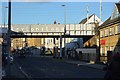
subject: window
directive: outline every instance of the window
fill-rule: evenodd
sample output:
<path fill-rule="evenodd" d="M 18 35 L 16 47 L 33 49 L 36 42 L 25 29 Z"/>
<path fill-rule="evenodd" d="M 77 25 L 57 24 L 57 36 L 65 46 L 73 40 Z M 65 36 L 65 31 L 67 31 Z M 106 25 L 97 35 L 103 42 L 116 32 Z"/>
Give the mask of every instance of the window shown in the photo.
<path fill-rule="evenodd" d="M 105 48 L 105 54 L 107 57 L 107 51 L 109 51 L 109 47 L 107 45 Z"/>
<path fill-rule="evenodd" d="M 93 31 L 92 29 L 92 35 L 96 34 L 95 33 L 94 29 Z"/>
<path fill-rule="evenodd" d="M 41 44 L 45 44 L 43 42 L 43 38 L 41 38 Z"/>
<path fill-rule="evenodd" d="M 104 47 L 101 47 L 100 52 L 101 50 L 101 56 L 104 56 L 105 54 Z"/>
<path fill-rule="evenodd" d="M 118 26 L 117 24 L 115 34 L 118 34 Z"/>
<path fill-rule="evenodd" d="M 116 34 L 120 33 L 120 25 L 119 23 L 116 27 Z"/>
<path fill-rule="evenodd" d="M 69 31 L 66 31 L 66 34 L 69 34 Z"/>
<path fill-rule="evenodd" d="M 113 51 L 114 49 L 114 47 L 112 46 L 110 46 L 110 51 Z"/>
<path fill-rule="evenodd" d="M 108 36 L 108 29 L 105 29 L 105 36 Z"/>
<path fill-rule="evenodd" d="M 114 35 L 114 27 L 111 27 L 110 30 L 110 35 Z"/>
<path fill-rule="evenodd" d="M 66 30 L 69 30 L 69 25 L 66 25 Z"/>
<path fill-rule="evenodd" d="M 104 37 L 104 31 L 102 31 L 104 30 L 100 31 L 100 37 Z"/>
<path fill-rule="evenodd" d="M 22 41 L 25 41 L 25 38 L 22 38 Z"/>
<path fill-rule="evenodd" d="M 70 31 L 70 35 L 74 35 L 74 31 Z"/>
<path fill-rule="evenodd" d="M 76 31 L 76 35 L 80 35 L 80 31 Z"/>

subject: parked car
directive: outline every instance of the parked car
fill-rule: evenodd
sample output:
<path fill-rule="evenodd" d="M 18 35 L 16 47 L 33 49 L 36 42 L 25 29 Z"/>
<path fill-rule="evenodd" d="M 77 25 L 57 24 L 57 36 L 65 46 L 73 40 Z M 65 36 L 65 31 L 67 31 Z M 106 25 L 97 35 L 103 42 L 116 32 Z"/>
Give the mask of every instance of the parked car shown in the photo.
<path fill-rule="evenodd" d="M 51 52 L 50 48 L 47 48 L 47 49 L 44 54 L 47 55 L 52 55 L 52 50 Z"/>

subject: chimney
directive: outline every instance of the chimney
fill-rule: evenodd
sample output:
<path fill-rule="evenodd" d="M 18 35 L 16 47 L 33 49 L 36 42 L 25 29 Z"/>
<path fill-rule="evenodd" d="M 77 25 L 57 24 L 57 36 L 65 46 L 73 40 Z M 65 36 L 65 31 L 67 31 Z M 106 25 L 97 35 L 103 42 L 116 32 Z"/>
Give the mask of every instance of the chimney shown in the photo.
<path fill-rule="evenodd" d="M 56 24 L 56 21 L 54 21 L 54 24 Z"/>
<path fill-rule="evenodd" d="M 60 24 L 60 22 L 57 23 Z"/>

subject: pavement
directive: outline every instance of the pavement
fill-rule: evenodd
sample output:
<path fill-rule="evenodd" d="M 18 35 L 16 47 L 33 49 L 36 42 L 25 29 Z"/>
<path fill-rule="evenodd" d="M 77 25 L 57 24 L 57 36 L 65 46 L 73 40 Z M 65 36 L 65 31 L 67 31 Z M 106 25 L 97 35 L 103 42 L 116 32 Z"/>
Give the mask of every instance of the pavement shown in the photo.
<path fill-rule="evenodd" d="M 66 60 L 65 62 L 73 64 L 76 64 L 78 66 L 84 66 L 96 69 L 104 70 L 102 69 L 106 66 L 103 64 L 99 64 L 92 62 L 79 61 L 70 60 Z"/>
<path fill-rule="evenodd" d="M 10 78 L 13 79 L 13 78 L 16 79 L 20 79 L 27 78 L 25 76 L 17 66 L 15 62 L 14 63 L 10 65 L 10 77 L 6 76 L 1 78 L 3 79 L 2 80 L 6 79 L 4 80 L 8 79 L 9 80 Z M 7 70 L 7 69 L 4 69 L 6 74 Z"/>
<path fill-rule="evenodd" d="M 84 66 L 96 69 L 104 70 L 103 69 L 106 65 L 105 64 L 95 63 L 92 61 L 89 62 L 77 60 L 67 59 L 61 59 L 63 60 L 67 63 L 74 64 L 78 66 Z M 53 56 L 41 56 L 44 57 L 53 58 Z M 59 60 L 59 59 L 58 58 L 58 60 Z"/>

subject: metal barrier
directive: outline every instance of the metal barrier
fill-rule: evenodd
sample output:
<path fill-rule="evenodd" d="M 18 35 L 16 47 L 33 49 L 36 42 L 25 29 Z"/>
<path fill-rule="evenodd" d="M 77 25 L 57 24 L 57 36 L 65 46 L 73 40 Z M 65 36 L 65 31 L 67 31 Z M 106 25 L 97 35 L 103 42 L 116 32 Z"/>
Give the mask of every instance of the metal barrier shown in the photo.
<path fill-rule="evenodd" d="M 73 49 L 71 50 L 68 49 L 67 52 L 67 58 L 70 59 L 79 60 L 88 61 L 92 61 L 96 62 L 98 57 L 97 53 L 82 53 L 82 51 L 77 52 L 77 51 Z"/>

